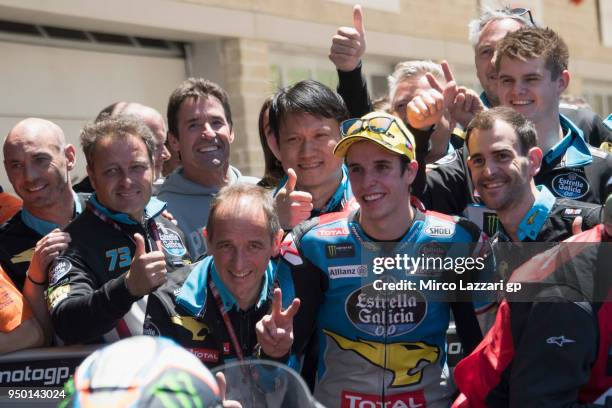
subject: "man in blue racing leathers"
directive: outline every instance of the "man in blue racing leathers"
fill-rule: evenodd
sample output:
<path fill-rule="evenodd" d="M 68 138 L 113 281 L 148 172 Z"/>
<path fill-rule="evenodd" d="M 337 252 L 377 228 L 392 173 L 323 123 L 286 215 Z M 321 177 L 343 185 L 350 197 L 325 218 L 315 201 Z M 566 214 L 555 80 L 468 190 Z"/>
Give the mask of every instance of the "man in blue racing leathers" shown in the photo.
<path fill-rule="evenodd" d="M 452 309 L 458 332 L 466 351 L 472 350 L 482 337 L 470 293 L 459 289 L 484 276 L 490 262 L 485 238 L 475 225 L 464 219 L 431 212 L 422 212 L 410 205 L 410 187 L 419 165 L 414 160 L 414 138 L 400 120 L 391 115 L 377 112 L 342 123 L 344 137 L 335 150 L 335 154 L 346 159 L 351 187 L 361 209 L 351 213 L 326 214 L 298 226 L 284 240 L 278 274 L 287 302 L 293 295 L 301 299 L 302 306 L 294 321 L 294 350 L 299 354 L 312 334 L 319 336 L 320 348 L 315 397 L 326 406 L 356 407 L 363 406 L 447 406 L 452 390 L 443 379 L 445 356 L 445 335 Z M 286 293 L 286 288 L 294 288 L 294 294 Z"/>

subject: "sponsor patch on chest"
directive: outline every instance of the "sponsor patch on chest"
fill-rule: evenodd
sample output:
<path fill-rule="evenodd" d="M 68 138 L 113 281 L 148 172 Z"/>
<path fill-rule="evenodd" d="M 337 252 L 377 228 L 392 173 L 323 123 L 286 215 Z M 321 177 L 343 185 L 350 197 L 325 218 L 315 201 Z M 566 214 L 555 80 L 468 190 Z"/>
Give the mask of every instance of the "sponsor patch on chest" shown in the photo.
<path fill-rule="evenodd" d="M 590 186 L 585 177 L 574 172 L 570 172 L 568 173 L 560 174 L 554 177 L 552 181 L 552 188 L 556 196 L 572 199 L 578 199 L 583 197 L 588 193 Z"/>
<path fill-rule="evenodd" d="M 387 293 L 375 290 L 373 283 L 356 290 L 349 295 L 345 304 L 345 312 L 349 320 L 358 330 L 376 336 L 395 336 L 410 332 L 420 325 L 427 315 L 427 301 L 420 291 L 394 291 Z"/>
<path fill-rule="evenodd" d="M 186 248 L 178 232 L 171 230 L 160 224 L 157 224 L 159 229 L 160 240 L 162 245 L 166 252 L 174 256 L 181 257 L 186 254 Z"/>

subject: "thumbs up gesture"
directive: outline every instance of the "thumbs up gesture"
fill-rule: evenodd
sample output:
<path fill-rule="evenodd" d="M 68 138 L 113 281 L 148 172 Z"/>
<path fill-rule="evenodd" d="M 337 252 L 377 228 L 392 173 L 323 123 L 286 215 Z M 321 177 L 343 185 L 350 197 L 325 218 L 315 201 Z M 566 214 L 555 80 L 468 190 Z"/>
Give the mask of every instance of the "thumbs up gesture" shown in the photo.
<path fill-rule="evenodd" d="M 311 193 L 300 191 L 295 191 L 297 176 L 293 168 L 287 169 L 288 179 L 286 183 L 278 192 L 275 198 L 275 202 L 282 228 L 286 230 L 290 230 L 302 221 L 309 219 L 313 208 Z"/>
<path fill-rule="evenodd" d="M 458 92 L 458 88 L 451 70 L 447 62 L 443 61 L 441 64 L 446 82 L 445 85 L 440 84 L 436 78 L 430 73 L 425 74 L 431 88 L 422 92 L 414 98 L 410 102 L 407 106 L 407 116 L 409 124 L 416 129 L 423 129 L 431 126 L 438 122 L 446 110 L 452 108 Z"/>
<path fill-rule="evenodd" d="M 283 311 L 282 308 L 282 292 L 280 288 L 275 288 L 273 296 L 272 313 L 264 316 L 256 325 L 256 333 L 258 342 L 262 349 L 266 355 L 275 358 L 279 358 L 285 356 L 290 350 L 293 343 L 293 318 L 298 312 L 300 305 L 300 300 L 297 298 L 293 300 L 291 305 Z"/>
<path fill-rule="evenodd" d="M 137 232 L 134 236 L 134 241 L 136 245 L 135 251 L 130 268 L 126 275 L 126 285 L 131 295 L 140 297 L 150 293 L 166 281 L 166 263 L 164 254 L 160 251 L 154 251 L 146 253 L 144 237 Z"/>
<path fill-rule="evenodd" d="M 329 58 L 334 64 L 338 70 L 348 72 L 354 70 L 358 65 L 365 51 L 366 46 L 365 33 L 363 21 L 363 13 L 360 5 L 355 5 L 353 9 L 353 27 L 342 27 L 338 28 L 337 33 L 332 38 L 332 44 L 330 50 Z"/>

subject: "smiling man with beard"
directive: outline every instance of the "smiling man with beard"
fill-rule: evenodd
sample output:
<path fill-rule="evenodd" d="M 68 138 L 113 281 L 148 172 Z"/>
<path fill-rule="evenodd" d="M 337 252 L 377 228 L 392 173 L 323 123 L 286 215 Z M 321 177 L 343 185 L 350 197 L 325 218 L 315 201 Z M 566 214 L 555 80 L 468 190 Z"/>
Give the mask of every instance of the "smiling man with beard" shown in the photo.
<path fill-rule="evenodd" d="M 167 113 L 169 132 L 169 142 L 173 149 L 180 153 L 182 166 L 169 175 L 159 191 L 158 197 L 168 203 L 168 208 L 175 218 L 188 240 L 188 247 L 194 260 L 206 253 L 206 247 L 202 231 L 207 223 L 209 207 L 214 195 L 223 187 L 240 181 L 255 184 L 258 180 L 252 177 L 243 177 L 239 170 L 229 164 L 230 146 L 234 139 L 232 116 L 227 93 L 217 84 L 201 78 L 189 78 L 174 90 L 169 99 Z"/>

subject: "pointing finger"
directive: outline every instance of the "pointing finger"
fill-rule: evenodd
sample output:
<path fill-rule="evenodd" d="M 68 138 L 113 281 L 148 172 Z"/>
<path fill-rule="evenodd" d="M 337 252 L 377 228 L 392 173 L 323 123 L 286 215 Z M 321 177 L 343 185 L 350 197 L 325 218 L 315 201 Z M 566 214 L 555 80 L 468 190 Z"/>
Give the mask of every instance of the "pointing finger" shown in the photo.
<path fill-rule="evenodd" d="M 450 81 L 455 81 L 454 76 L 447 61 L 442 61 L 441 66 L 444 73 L 444 76 L 447 83 L 452 82 Z"/>

